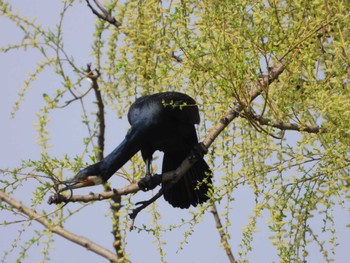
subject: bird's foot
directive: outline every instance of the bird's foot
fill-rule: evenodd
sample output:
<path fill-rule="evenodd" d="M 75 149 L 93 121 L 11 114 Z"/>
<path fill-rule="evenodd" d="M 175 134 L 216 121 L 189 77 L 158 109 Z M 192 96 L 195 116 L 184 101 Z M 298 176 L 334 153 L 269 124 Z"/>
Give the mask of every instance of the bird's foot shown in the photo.
<path fill-rule="evenodd" d="M 136 203 L 137 208 L 133 209 L 131 213 L 129 215 L 132 220 L 136 220 L 135 219 L 138 214 L 138 213 L 151 204 L 156 201 L 159 197 L 163 195 L 164 191 L 164 190 L 163 186 L 156 195 L 155 195 L 150 199 L 145 201 L 141 201 Z"/>
<path fill-rule="evenodd" d="M 143 191 L 148 191 L 153 189 L 157 186 L 161 184 L 162 180 L 162 175 L 160 174 L 155 174 L 152 176 L 148 174 L 146 174 L 146 176 L 139 180 L 137 184 L 138 184 L 139 188 Z"/>
<path fill-rule="evenodd" d="M 190 159 L 200 159 L 204 157 L 204 155 L 208 153 L 208 150 L 203 143 L 197 143 L 199 144 L 195 145 L 191 151 Z"/>

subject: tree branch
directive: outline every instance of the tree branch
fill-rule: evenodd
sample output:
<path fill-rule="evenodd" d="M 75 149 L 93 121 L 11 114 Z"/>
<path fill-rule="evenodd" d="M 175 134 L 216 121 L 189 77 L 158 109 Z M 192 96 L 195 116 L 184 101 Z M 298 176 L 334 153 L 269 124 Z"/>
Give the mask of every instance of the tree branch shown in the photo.
<path fill-rule="evenodd" d="M 103 158 L 104 147 L 105 135 L 105 127 L 104 108 L 104 104 L 102 98 L 101 92 L 97 81 L 100 76 L 100 72 L 97 70 L 95 70 L 96 74 L 93 74 L 93 72 L 91 69 L 91 64 L 87 65 L 86 73 L 87 77 L 91 82 L 91 88 L 94 90 L 98 108 L 97 117 L 97 118 L 99 125 L 98 133 L 97 137 L 98 141 L 98 150 L 96 154 L 96 157 L 98 161 L 102 160 Z"/>
<path fill-rule="evenodd" d="M 95 15 L 101 19 L 109 23 L 114 26 L 118 29 L 122 24 L 115 19 L 103 6 L 98 0 L 94 0 L 94 2 L 99 9 L 102 13 L 101 13 L 94 8 L 91 4 L 89 0 L 86 0 L 86 2 L 88 6 Z"/>
<path fill-rule="evenodd" d="M 310 133 L 318 133 L 322 131 L 326 131 L 327 130 L 321 128 L 318 126 L 309 126 L 299 125 L 295 123 L 288 123 L 277 120 L 273 120 L 256 115 L 251 112 L 246 112 L 247 116 L 252 119 L 260 123 L 258 124 L 269 126 L 280 129 L 281 130 L 287 130 L 302 131 Z"/>
<path fill-rule="evenodd" d="M 209 148 L 216 138 L 235 118 L 239 117 L 241 112 L 249 105 L 245 105 L 241 103 L 237 103 L 234 108 L 234 110 L 226 114 L 226 116 L 220 120 L 218 124 L 214 127 L 205 139 L 204 138 L 203 145 L 207 148 Z M 278 78 L 278 77 L 284 70 L 284 64 L 280 61 L 277 65 L 270 70 L 270 74 L 267 76 L 265 76 L 259 80 L 259 83 L 252 87 L 251 91 L 251 95 L 249 99 L 250 103 L 258 97 L 263 91 L 265 86 L 266 87 Z"/>
<path fill-rule="evenodd" d="M 5 202 L 20 212 L 26 215 L 31 219 L 36 221 L 43 225 L 46 228 L 52 232 L 61 236 L 89 250 L 107 259 L 111 262 L 115 263 L 120 262 L 115 254 L 101 246 L 86 238 L 75 234 L 71 232 L 66 230 L 60 226 L 52 223 L 44 217 L 45 216 L 40 215 L 30 208 L 22 204 L 22 203 L 11 197 L 4 192 L 0 190 L 0 200 Z"/>
<path fill-rule="evenodd" d="M 119 189 L 114 189 L 111 191 L 107 191 L 100 193 L 96 194 L 92 192 L 91 192 L 87 195 L 73 195 L 69 197 L 60 194 L 56 194 L 50 197 L 48 201 L 49 204 L 55 204 L 71 202 L 86 202 L 97 201 L 101 200 L 110 199 L 114 197 L 119 196 L 125 195 L 138 192 L 140 189 L 138 185 L 136 184 L 131 184 Z"/>
<path fill-rule="evenodd" d="M 170 56 L 178 62 L 178 63 L 182 63 L 183 61 L 183 59 L 179 56 L 176 55 L 174 51 L 172 52 L 171 52 Z"/>
<path fill-rule="evenodd" d="M 114 201 L 111 205 L 111 209 L 113 212 L 113 224 L 112 222 L 113 228 L 113 234 L 114 238 L 113 247 L 114 247 L 118 257 L 121 261 L 126 262 L 126 257 L 124 251 L 122 239 L 122 236 L 120 230 L 120 210 L 122 206 L 121 203 L 121 196 L 119 195 L 111 199 Z"/>
<path fill-rule="evenodd" d="M 82 100 L 91 90 L 91 88 L 89 88 L 85 93 L 79 96 L 77 96 L 74 94 L 73 93 L 74 98 L 69 100 L 65 102 L 66 103 L 62 105 L 58 105 L 57 108 L 64 108 L 66 107 L 73 102 L 78 100 Z"/>
<path fill-rule="evenodd" d="M 230 263 L 235 263 L 237 262 L 234 257 L 230 248 L 229 242 L 228 241 L 228 237 L 224 230 L 223 226 L 220 219 L 216 206 L 214 202 L 212 202 L 211 213 L 213 214 L 216 225 L 216 227 L 219 233 L 222 246 L 223 246 L 227 255 L 229 259 Z"/>

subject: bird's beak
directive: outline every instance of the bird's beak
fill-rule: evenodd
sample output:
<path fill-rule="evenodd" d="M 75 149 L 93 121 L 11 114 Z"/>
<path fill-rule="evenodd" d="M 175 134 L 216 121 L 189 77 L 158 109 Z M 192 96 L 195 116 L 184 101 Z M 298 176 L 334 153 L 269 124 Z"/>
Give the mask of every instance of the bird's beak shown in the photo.
<path fill-rule="evenodd" d="M 95 185 L 102 184 L 103 182 L 101 178 L 102 177 L 94 176 L 88 176 L 88 177 L 81 180 L 74 178 L 73 179 L 69 181 L 65 181 L 66 187 L 63 188 L 58 191 L 61 192 L 68 190 L 86 187 Z"/>

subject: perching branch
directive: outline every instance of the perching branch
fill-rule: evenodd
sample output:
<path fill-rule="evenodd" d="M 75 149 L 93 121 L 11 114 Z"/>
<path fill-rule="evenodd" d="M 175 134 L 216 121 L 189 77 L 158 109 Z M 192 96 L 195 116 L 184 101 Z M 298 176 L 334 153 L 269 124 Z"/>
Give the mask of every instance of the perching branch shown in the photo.
<path fill-rule="evenodd" d="M 20 202 L 14 199 L 1 190 L 0 193 L 0 200 L 5 202 L 17 210 L 21 213 L 26 215 L 31 219 L 37 221 L 50 231 L 63 237 L 99 255 L 107 259 L 111 262 L 115 263 L 120 262 L 115 254 L 101 246 L 86 238 L 75 234 L 67 230 L 56 224 L 52 223 L 43 216 L 39 214 L 30 208 L 24 205 Z"/>
<path fill-rule="evenodd" d="M 63 196 L 65 195 L 58 194 L 51 196 L 48 201 L 49 204 L 55 204 L 71 202 L 86 202 L 97 201 L 101 200 L 110 199 L 114 197 L 119 196 L 125 195 L 138 192 L 140 189 L 138 185 L 136 184 L 131 184 L 119 189 L 114 189 L 111 191 L 107 191 L 100 193 L 96 194 L 91 192 L 87 195 L 73 195 L 69 197 Z"/>

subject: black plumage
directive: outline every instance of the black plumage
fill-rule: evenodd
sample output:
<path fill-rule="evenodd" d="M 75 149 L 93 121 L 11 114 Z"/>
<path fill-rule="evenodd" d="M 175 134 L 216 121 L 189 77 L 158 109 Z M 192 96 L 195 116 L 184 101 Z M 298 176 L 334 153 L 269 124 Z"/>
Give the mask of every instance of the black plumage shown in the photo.
<path fill-rule="evenodd" d="M 150 169 L 153 153 L 158 150 L 164 152 L 162 168 L 162 173 L 176 169 L 198 143 L 198 139 L 194 125 L 200 123 L 200 118 L 196 102 L 189 96 L 185 94 L 177 92 L 165 92 L 144 96 L 136 100 L 131 106 L 128 113 L 128 119 L 131 126 L 125 138 L 115 150 L 99 162 L 81 170 L 73 180 L 72 186 L 67 188 L 75 188 L 105 182 L 133 156 L 140 150 L 142 157 L 146 164 L 146 178 L 150 178 Z M 208 200 L 208 191 L 211 186 L 211 172 L 207 164 L 203 158 L 200 158 L 178 182 L 164 192 L 164 197 L 173 207 L 187 208 L 191 205 L 195 206 Z M 87 179 L 93 176 L 95 176 L 93 182 Z M 81 185 L 80 182 L 86 182 Z"/>

